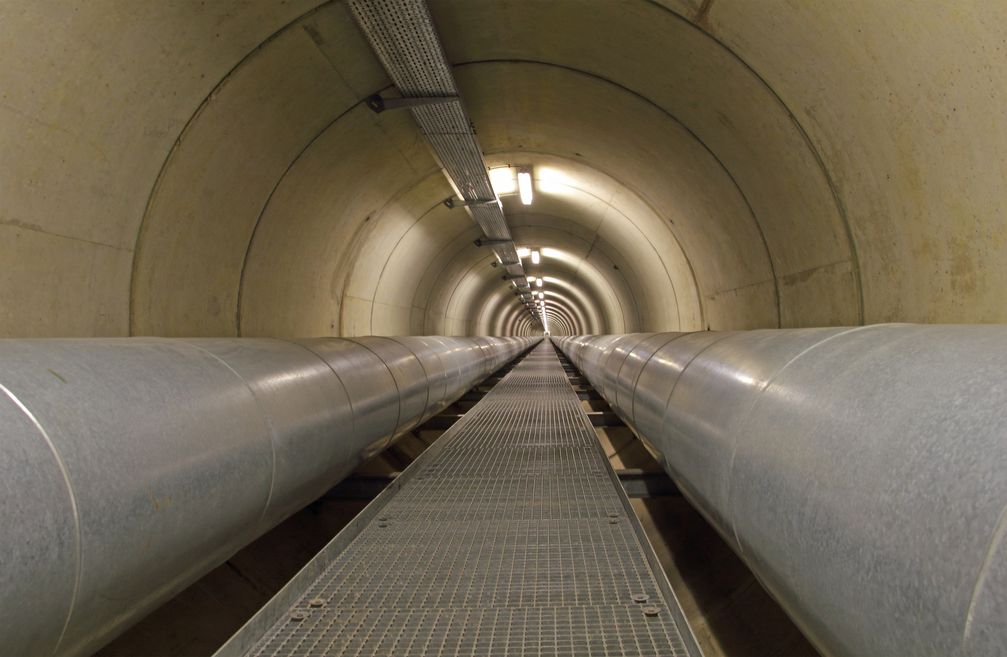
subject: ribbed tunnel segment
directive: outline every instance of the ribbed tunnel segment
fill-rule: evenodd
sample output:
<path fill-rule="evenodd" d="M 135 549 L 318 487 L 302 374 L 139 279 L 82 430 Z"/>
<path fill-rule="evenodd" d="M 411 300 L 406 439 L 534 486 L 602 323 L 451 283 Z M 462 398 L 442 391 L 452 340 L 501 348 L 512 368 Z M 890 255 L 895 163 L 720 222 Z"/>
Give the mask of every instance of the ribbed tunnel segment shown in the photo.
<path fill-rule="evenodd" d="M 904 329 L 819 329 L 798 339 L 761 331 L 908 323 L 1007 323 L 1007 119 L 1006 2 L 797 2 L 786 0 L 215 0 L 211 2 L 2 0 L 0 9 L 0 315 L 0 419 L 0 647 L 17 654 L 87 653 L 162 603 L 217 562 L 304 504 L 366 457 L 396 459 L 381 448 L 474 381 L 510 347 L 493 338 L 362 338 L 358 336 L 530 336 L 544 332 L 528 308 L 546 318 L 552 335 L 596 335 L 580 366 L 640 437 L 660 454 L 683 491 L 823 651 L 838 653 L 986 654 L 1004 651 L 1006 511 L 1002 339 L 971 351 L 940 329 L 880 346 L 868 338 Z M 172 622 L 216 626 L 210 653 L 283 583 L 273 582 L 226 627 L 217 620 L 242 604 L 224 602 L 216 590 L 211 614 L 185 609 Z M 430 57 L 413 58 L 414 74 L 435 69 L 441 85 L 414 85 L 387 53 L 407 54 L 419 27 Z M 742 608 L 734 589 L 713 612 L 711 629 L 760 625 L 742 613 L 725 622 L 722 608 Z M 139 339 L 89 353 L 76 339 L 181 338 L 187 342 Z M 368 29 L 353 12 L 365 3 L 388 11 Z M 451 120 L 432 121 L 445 96 L 456 98 Z"/>
<path fill-rule="evenodd" d="M 400 476 L 394 488 L 382 494 L 219 652 L 217 656 L 446 655 L 699 657 L 699 651 L 676 599 L 550 342 L 543 342 L 457 424 Z"/>

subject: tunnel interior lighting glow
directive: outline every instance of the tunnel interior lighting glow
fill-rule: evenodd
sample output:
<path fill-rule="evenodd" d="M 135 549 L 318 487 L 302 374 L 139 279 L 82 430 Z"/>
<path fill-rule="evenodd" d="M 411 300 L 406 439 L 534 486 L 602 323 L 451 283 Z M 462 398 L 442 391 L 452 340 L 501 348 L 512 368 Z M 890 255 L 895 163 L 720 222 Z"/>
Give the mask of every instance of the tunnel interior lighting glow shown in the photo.
<path fill-rule="evenodd" d="M 536 174 L 535 181 L 536 185 L 541 192 L 548 194 L 568 194 L 572 192 L 574 187 L 573 181 L 566 174 L 555 168 L 546 166 L 547 167 L 536 167 Z"/>
<path fill-rule="evenodd" d="M 540 288 L 543 287 L 543 279 L 541 278 L 539 278 L 535 280 L 535 282 L 536 286 Z"/>
<path fill-rule="evenodd" d="M 540 292 L 538 293 L 539 299 L 544 299 L 544 294 L 543 292 Z"/>
<path fill-rule="evenodd" d="M 563 257 L 563 252 L 559 250 L 547 247 L 541 250 L 541 255 L 552 258 Z"/>
<path fill-rule="evenodd" d="M 520 198 L 523 205 L 530 205 L 533 200 L 533 191 L 532 178 L 530 170 L 520 170 L 517 175 L 517 181 Z"/>
<path fill-rule="evenodd" d="M 489 169 L 489 175 L 492 187 L 498 197 L 513 194 L 517 191 L 516 170 L 512 167 L 504 166 Z"/>
<path fill-rule="evenodd" d="M 533 264 L 539 264 L 541 259 L 540 251 L 534 249 L 531 253 L 531 259 Z"/>
<path fill-rule="evenodd" d="M 530 249 L 526 247 L 522 247 L 517 249 L 517 254 L 519 258 L 528 257 L 530 253 Z"/>
<path fill-rule="evenodd" d="M 537 280 L 535 276 L 527 276 L 527 281 L 530 283 L 535 283 L 536 281 Z"/>

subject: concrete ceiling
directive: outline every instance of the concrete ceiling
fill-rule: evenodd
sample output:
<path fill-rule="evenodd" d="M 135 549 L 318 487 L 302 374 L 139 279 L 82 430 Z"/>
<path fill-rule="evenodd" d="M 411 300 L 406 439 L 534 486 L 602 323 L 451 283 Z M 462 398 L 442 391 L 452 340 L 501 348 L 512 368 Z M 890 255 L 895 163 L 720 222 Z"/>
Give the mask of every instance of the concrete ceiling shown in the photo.
<path fill-rule="evenodd" d="M 1002 191 L 1007 170 L 1007 66 L 1003 34 L 1007 5 L 981 2 L 808 2 L 717 0 L 485 0 L 430 0 L 431 10 L 489 164 L 533 165 L 537 192 L 531 207 L 503 198 L 517 245 L 550 249 L 532 275 L 547 276 L 551 324 L 557 332 L 613 332 L 854 324 L 889 321 L 1000 322 L 1007 320 L 1007 220 Z M 390 85 L 342 2 L 217 0 L 207 3 L 8 0 L 0 5 L 0 126 L 0 334 L 7 336 L 477 334 L 532 331 L 487 251 L 471 244 L 480 233 L 464 210 L 441 205 L 452 192 L 407 112 L 372 113 L 361 101 Z"/>

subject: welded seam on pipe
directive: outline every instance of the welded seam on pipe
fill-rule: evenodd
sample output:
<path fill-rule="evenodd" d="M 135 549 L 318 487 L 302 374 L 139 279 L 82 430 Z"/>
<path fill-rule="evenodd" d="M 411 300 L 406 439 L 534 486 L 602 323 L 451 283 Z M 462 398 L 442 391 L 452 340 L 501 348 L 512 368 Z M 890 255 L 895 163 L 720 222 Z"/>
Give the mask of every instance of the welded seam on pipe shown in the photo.
<path fill-rule="evenodd" d="M 396 395 L 398 400 L 396 420 L 391 434 L 386 441 L 382 449 L 386 448 L 393 440 L 394 436 L 398 433 L 402 418 L 402 393 L 394 373 L 386 361 L 371 348 L 355 339 L 351 338 L 343 338 L 365 349 L 377 358 L 388 372 L 396 389 Z"/>
<path fill-rule="evenodd" d="M 743 417 L 749 416 L 759 404 L 764 393 L 787 368 L 803 356 L 827 343 L 835 338 L 866 329 L 875 328 L 871 325 L 852 328 L 829 336 L 807 347 L 791 358 L 773 373 L 757 391 L 747 409 L 739 415 L 738 421 Z M 728 519 L 739 555 L 744 555 L 745 551 L 737 530 L 735 499 L 732 495 L 732 486 L 734 479 L 736 458 L 739 446 L 738 437 L 738 429 L 736 425 L 730 425 L 731 453 L 726 481 L 726 496 L 729 513 Z"/>
<path fill-rule="evenodd" d="M 349 389 L 336 370 L 329 362 L 318 353 L 306 345 L 289 339 L 277 339 L 279 340 L 298 347 L 309 353 L 323 364 L 334 376 L 342 388 L 350 411 L 351 419 L 351 431 L 356 433 L 356 411 L 353 406 L 352 396 Z M 339 338 L 329 338 L 332 339 L 341 339 Z"/>
<path fill-rule="evenodd" d="M 21 411 L 43 438 L 57 465 L 64 480 L 66 486 L 73 515 L 74 523 L 75 553 L 75 573 L 73 590 L 70 603 L 59 635 L 54 645 L 52 654 L 56 654 L 65 636 L 76 607 L 82 575 L 83 563 L 83 554 L 81 522 L 76 496 L 69 474 L 68 470 L 55 445 L 45 429 L 35 416 L 20 400 L 17 396 L 4 385 L 0 383 L 0 389 Z"/>
<path fill-rule="evenodd" d="M 234 374 L 242 383 L 252 397 L 268 431 L 271 467 L 270 484 L 259 520 L 260 523 L 267 517 L 274 495 L 276 480 L 276 441 L 279 436 L 269 414 L 250 383 L 227 362 L 215 354 L 193 342 L 192 346 L 220 363 L 227 370 Z"/>
<path fill-rule="evenodd" d="M 636 391 L 640 378 L 653 358 L 670 343 L 683 337 L 690 333 L 680 333 L 675 335 L 654 349 L 643 363 L 633 382 L 632 390 L 633 390 L 631 411 L 629 415 L 636 426 Z"/>
<path fill-rule="evenodd" d="M 629 358 L 639 345 L 657 334 L 653 332 L 642 333 L 642 337 L 626 350 L 618 369 L 615 373 L 613 378 L 614 384 L 614 396 L 617 408 L 622 408 L 622 404 L 620 404 L 618 390 L 619 392 L 619 383 L 623 371 Z M 634 385 L 635 387 L 635 378 Z"/>
<path fill-rule="evenodd" d="M 981 598 L 990 567 L 1007 532 L 1007 505 L 1005 505 L 999 516 L 998 521 L 986 552 L 972 591 L 964 623 L 961 646 L 964 652 L 971 634 L 976 606 Z"/>
<path fill-rule="evenodd" d="M 423 409 L 422 413 L 420 417 L 420 421 L 424 420 L 430 405 L 430 398 L 431 382 L 429 374 L 422 361 L 413 349 L 409 347 L 399 339 L 392 337 L 379 336 L 400 346 L 408 352 L 417 363 L 423 373 L 424 379 L 426 382 L 426 392 L 424 400 Z M 443 372 L 443 362 L 441 362 L 441 368 Z"/>

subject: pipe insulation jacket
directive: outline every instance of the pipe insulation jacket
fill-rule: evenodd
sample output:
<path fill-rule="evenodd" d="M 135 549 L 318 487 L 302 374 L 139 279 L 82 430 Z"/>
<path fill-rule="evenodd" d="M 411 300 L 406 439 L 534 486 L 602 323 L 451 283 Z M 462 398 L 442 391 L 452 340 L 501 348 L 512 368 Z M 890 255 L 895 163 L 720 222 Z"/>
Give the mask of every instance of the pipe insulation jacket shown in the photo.
<path fill-rule="evenodd" d="M 713 525 L 819 649 L 829 655 L 993 655 L 1007 651 L 1007 365 L 1007 326 L 877 325 L 868 327 L 558 337 L 552 339 L 659 458 L 688 499 Z"/>
<path fill-rule="evenodd" d="M 280 521 L 317 498 L 368 457 L 385 448 L 395 436 L 423 422 L 536 342 L 529 338 L 369 337 L 353 339 L 152 339 L 0 340 L 0 597 L 0 655 L 88 654 Z"/>

